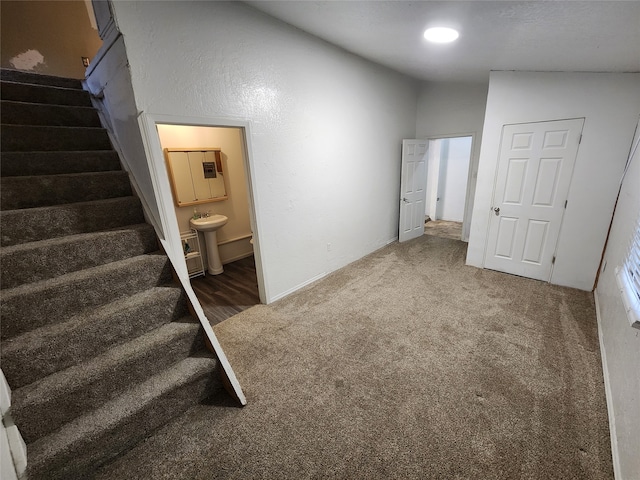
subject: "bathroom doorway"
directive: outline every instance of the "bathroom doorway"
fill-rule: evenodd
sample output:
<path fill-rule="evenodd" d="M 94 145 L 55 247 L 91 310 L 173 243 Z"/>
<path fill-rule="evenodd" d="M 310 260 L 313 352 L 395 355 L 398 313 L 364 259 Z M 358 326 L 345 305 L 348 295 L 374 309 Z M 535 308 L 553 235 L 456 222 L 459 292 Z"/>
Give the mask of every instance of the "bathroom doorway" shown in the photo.
<path fill-rule="evenodd" d="M 254 252 L 252 221 L 253 216 L 244 128 L 240 127 L 165 124 L 156 122 L 156 127 L 165 158 L 165 164 L 172 188 L 173 204 L 192 286 L 210 323 L 214 325 L 260 302 L 259 283 Z M 227 217 L 226 223 L 216 231 L 216 243 L 222 272 L 208 268 L 209 261 L 215 254 L 208 250 L 213 248 L 208 237 L 201 231 L 195 230 L 190 220 L 196 218 L 211 218 L 217 215 Z M 202 181 L 215 183 L 216 193 L 202 195 Z M 192 189 L 193 194 L 185 196 L 181 191 L 185 186 Z"/>

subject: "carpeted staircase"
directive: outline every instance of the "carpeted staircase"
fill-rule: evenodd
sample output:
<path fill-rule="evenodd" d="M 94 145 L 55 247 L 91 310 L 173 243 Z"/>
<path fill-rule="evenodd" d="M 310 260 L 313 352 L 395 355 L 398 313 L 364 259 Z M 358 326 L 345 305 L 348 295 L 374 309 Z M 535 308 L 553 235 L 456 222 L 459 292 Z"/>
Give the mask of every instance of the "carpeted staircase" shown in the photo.
<path fill-rule="evenodd" d="M 199 323 L 189 315 L 183 290 L 172 283 L 171 263 L 159 250 L 154 229 L 146 223 L 140 201 L 132 193 L 132 188 L 88 95 L 77 80 L 1 70 L 1 248 L 1 366 L 13 391 L 12 414 L 27 444 L 29 479 L 88 478 L 93 470 L 127 450 L 171 418 L 196 404 L 219 388 L 216 359 L 206 352 Z"/>

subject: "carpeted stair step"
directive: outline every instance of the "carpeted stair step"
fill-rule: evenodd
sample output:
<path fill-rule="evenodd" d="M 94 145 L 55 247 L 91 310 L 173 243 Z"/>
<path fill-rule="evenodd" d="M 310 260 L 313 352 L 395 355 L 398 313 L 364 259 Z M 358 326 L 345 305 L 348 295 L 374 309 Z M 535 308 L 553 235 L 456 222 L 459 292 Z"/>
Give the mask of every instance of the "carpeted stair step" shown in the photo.
<path fill-rule="evenodd" d="M 12 414 L 26 442 L 30 443 L 56 430 L 66 423 L 99 406 L 123 392 L 131 385 L 139 384 L 157 372 L 192 354 L 203 351 L 204 343 L 199 323 L 191 317 L 185 317 L 178 321 L 167 324 L 120 346 L 111 349 L 88 361 L 53 374 L 12 392 L 13 403 Z"/>
<path fill-rule="evenodd" d="M 77 315 L 65 321 L 45 326 L 25 333 L 17 337 L 3 341 L 2 360 L 2 368 L 12 388 L 18 388 L 58 371 L 82 363 L 105 351 L 161 326 L 161 325 L 182 318 L 186 313 L 186 303 L 181 288 L 165 286 L 152 288 L 102 306 L 92 311 Z"/>
<path fill-rule="evenodd" d="M 2 124 L 27 125 L 68 126 L 93 127 L 101 127 L 100 120 L 96 111 L 93 107 L 85 107 L 22 102 L 10 101 L 2 101 L 0 104 L 0 119 Z"/>
<path fill-rule="evenodd" d="M 4 290 L 0 299 L 0 315 L 2 322 L 0 333 L 2 341 L 41 327 L 61 322 L 84 311 L 90 311 L 103 305 L 153 287 L 166 284 L 172 281 L 172 273 L 170 263 L 165 255 L 143 255 L 56 277 L 55 278 Z"/>
<path fill-rule="evenodd" d="M 100 150 L 96 151 L 65 151 L 43 152 L 4 152 L 0 158 L 2 177 L 19 176 L 48 175 L 91 172 L 121 170 L 120 160 L 117 153 L 112 150 Z"/>
<path fill-rule="evenodd" d="M 42 103 L 58 105 L 77 106 L 92 106 L 89 93 L 81 89 L 47 85 L 27 84 L 2 80 L 0 83 L 0 98 L 3 100 L 36 103 Z"/>
<path fill-rule="evenodd" d="M 100 200 L 18 210 L 0 211 L 0 235 L 2 247 L 69 235 L 94 232 L 104 229 L 117 228 L 144 222 L 144 216 L 140 201 L 137 197 L 129 196 L 110 199 Z"/>
<path fill-rule="evenodd" d="M 0 179 L 0 198 L 2 210 L 9 210 L 22 209 L 120 197 L 131 196 L 132 192 L 127 172 L 123 171 L 110 171 L 40 176 L 4 177 Z"/>
<path fill-rule="evenodd" d="M 0 288 L 4 289 L 16 287 L 22 284 L 36 282 L 72 272 L 156 251 L 158 247 L 154 229 L 148 224 L 145 223 L 124 228 L 62 237 L 0 248 L 0 258 L 2 273 L 0 280 Z"/>
<path fill-rule="evenodd" d="M 201 402 L 220 388 L 220 382 L 215 372 L 217 363 L 214 358 L 188 358 L 161 372 L 97 409 L 64 426 L 55 432 L 29 445 L 29 462 L 27 473 L 30 480 L 45 479 L 49 480 L 90 478 L 92 473 L 97 467 L 127 450 L 174 417 Z"/>
<path fill-rule="evenodd" d="M 81 80 L 76 79 L 52 76 L 4 68 L 0 70 L 0 80 L 5 81 L 16 82 L 30 84 L 54 86 L 73 89 L 82 89 Z"/>
<path fill-rule="evenodd" d="M 111 150 L 112 146 L 106 130 L 102 128 L 94 127 L 43 126 L 1 124 L 1 131 L 2 136 L 1 141 L 2 152 L 21 151 L 62 151 L 93 150 Z"/>

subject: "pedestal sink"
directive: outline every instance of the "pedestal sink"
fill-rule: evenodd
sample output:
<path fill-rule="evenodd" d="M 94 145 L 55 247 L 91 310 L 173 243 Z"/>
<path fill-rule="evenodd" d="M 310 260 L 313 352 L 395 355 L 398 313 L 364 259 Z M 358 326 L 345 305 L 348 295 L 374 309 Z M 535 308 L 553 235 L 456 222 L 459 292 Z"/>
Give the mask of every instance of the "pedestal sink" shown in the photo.
<path fill-rule="evenodd" d="M 207 255 L 207 259 L 208 273 L 214 275 L 223 273 L 223 267 L 220 259 L 217 241 L 217 230 L 227 223 L 228 217 L 219 214 L 209 215 L 211 216 L 194 219 L 190 219 L 190 225 L 196 230 L 204 233 Z"/>

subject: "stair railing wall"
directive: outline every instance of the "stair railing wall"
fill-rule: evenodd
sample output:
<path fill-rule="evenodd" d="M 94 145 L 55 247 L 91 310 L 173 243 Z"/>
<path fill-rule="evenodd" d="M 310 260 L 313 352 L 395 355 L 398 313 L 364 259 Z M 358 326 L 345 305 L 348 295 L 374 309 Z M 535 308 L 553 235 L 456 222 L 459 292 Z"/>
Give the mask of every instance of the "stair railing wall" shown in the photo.
<path fill-rule="evenodd" d="M 120 157 L 123 167 L 130 175 L 134 187 L 143 204 L 148 221 L 153 225 L 161 238 L 165 236 L 153 187 L 146 160 L 145 153 L 137 126 L 137 113 L 124 42 L 122 35 L 117 35 L 111 44 L 105 43 L 87 71 L 84 87 L 91 93 L 93 101 Z"/>
<path fill-rule="evenodd" d="M 11 414 L 11 390 L 1 369 L 0 370 L 0 410 L 2 418 L 0 420 L 0 478 L 4 480 L 17 480 L 26 478 L 27 454 L 25 443 L 17 427 L 14 423 Z"/>
<path fill-rule="evenodd" d="M 231 393 L 242 405 L 246 405 L 246 398 L 229 362 L 191 286 L 184 257 L 166 169 L 155 168 L 149 154 L 152 143 L 147 139 L 154 133 L 148 123 L 140 122 L 140 114 L 137 110 L 123 37 L 119 34 L 110 33 L 87 72 L 85 86 L 91 94 L 105 126 L 110 134 L 114 148 L 119 153 L 123 167 L 129 173 L 134 188 L 140 198 L 147 218 L 154 227 L 162 245 L 174 268 L 209 342 L 218 358 Z M 107 28 L 108 32 L 114 32 L 116 28 Z"/>

